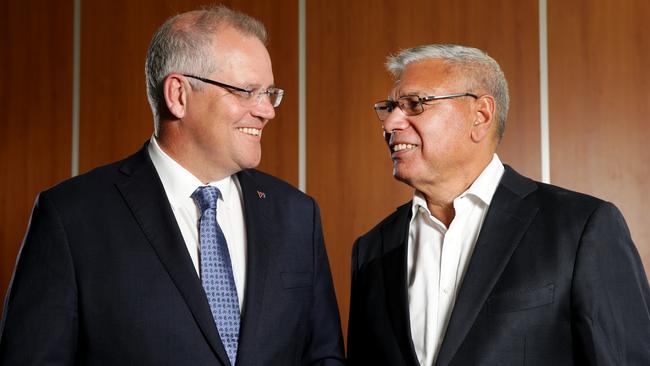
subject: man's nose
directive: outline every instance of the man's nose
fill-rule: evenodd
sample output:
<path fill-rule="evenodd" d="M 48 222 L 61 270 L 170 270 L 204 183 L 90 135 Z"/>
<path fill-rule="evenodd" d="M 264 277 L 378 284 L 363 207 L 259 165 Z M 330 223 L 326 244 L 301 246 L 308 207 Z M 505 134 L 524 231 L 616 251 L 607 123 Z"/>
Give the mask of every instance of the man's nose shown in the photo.
<path fill-rule="evenodd" d="M 266 120 L 272 120 L 275 116 L 275 110 L 268 95 L 261 95 L 258 104 L 254 107 L 252 111 L 253 115 L 262 118 Z"/>
<path fill-rule="evenodd" d="M 408 122 L 406 118 L 407 117 L 400 108 L 396 107 L 390 112 L 386 118 L 382 123 L 383 128 L 386 133 L 391 133 L 396 130 L 400 130 L 404 129 L 408 126 Z"/>

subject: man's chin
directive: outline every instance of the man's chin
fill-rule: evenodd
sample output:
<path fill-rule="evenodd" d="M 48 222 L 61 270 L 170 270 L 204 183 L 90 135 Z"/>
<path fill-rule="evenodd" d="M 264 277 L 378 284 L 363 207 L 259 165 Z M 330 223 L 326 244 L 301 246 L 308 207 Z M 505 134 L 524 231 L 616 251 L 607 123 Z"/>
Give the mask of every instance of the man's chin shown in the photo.
<path fill-rule="evenodd" d="M 256 157 L 258 158 L 252 158 L 242 161 L 238 164 L 240 168 L 240 170 L 251 169 L 253 169 L 260 165 L 261 160 L 261 156 Z"/>
<path fill-rule="evenodd" d="M 410 176 L 404 172 L 399 170 L 395 167 L 393 170 L 393 177 L 397 180 L 410 186 L 412 186 Z"/>

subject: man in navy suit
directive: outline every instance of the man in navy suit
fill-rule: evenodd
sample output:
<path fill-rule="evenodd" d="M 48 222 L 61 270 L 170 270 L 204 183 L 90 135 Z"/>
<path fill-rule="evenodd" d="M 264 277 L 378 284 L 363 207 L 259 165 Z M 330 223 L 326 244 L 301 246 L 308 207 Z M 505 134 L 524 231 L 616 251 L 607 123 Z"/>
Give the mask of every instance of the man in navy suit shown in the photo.
<path fill-rule="evenodd" d="M 314 200 L 282 181 L 252 169 L 260 162 L 262 131 L 280 103 L 284 91 L 274 86 L 271 62 L 265 46 L 266 32 L 261 22 L 223 6 L 181 14 L 168 20 L 153 37 L 146 60 L 147 90 L 155 121 L 155 134 L 142 149 L 127 159 L 96 169 L 55 186 L 39 195 L 15 270 L 1 325 L 0 365 L 343 365 L 343 348 L 338 311 L 323 239 L 319 210 Z M 213 206 L 202 206 L 200 192 L 208 192 Z M 205 283 L 215 277 L 204 274 L 216 268 L 220 282 Z M 232 313 L 222 315 L 227 305 Z M 203 250 L 210 243 L 216 247 Z"/>
<path fill-rule="evenodd" d="M 525 178 L 501 163 L 495 152 L 504 132 L 508 105 L 508 90 L 505 78 L 497 62 L 478 49 L 453 45 L 427 45 L 404 50 L 386 62 L 396 81 L 387 100 L 374 104 L 393 160 L 395 178 L 415 188 L 413 200 L 404 205 L 355 242 L 352 258 L 352 283 L 348 341 L 348 365 L 456 365 L 650 365 L 650 292 L 644 269 L 621 214 L 611 203 Z"/>

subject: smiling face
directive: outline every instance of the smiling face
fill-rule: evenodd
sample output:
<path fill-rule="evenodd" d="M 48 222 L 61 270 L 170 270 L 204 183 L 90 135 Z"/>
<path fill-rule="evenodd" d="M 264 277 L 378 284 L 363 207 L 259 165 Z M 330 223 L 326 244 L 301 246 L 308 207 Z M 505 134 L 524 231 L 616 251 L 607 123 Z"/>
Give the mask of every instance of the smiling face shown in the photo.
<path fill-rule="evenodd" d="M 241 170 L 256 167 L 261 160 L 261 141 L 262 131 L 267 122 L 275 116 L 275 111 L 268 98 L 263 96 L 259 104 L 247 103 L 240 95 L 221 87 L 204 83 L 201 88 L 188 88 L 187 110 L 180 126 L 180 136 L 191 160 L 189 171 L 201 178 L 216 180 L 235 173 Z M 264 90 L 273 85 L 273 75 L 270 57 L 263 43 L 254 36 L 243 35 L 232 27 L 224 26 L 219 29 L 212 43 L 212 54 L 218 67 L 211 75 L 199 75 L 206 78 L 249 90 L 260 88 Z"/>
<path fill-rule="evenodd" d="M 477 101 L 470 96 L 426 102 L 423 113 L 415 116 L 406 116 L 399 108 L 395 108 L 383 123 L 393 163 L 393 173 L 396 179 L 400 180 L 421 191 L 434 186 L 444 185 L 448 182 L 462 179 L 467 165 L 472 166 L 479 155 L 479 146 L 472 138 L 472 129 L 480 115 L 477 111 Z M 469 89 L 460 71 L 436 59 L 428 59 L 409 64 L 404 70 L 399 81 L 395 84 L 390 96 L 393 100 L 406 95 L 430 96 L 435 95 L 446 95 L 456 93 L 478 93 Z"/>

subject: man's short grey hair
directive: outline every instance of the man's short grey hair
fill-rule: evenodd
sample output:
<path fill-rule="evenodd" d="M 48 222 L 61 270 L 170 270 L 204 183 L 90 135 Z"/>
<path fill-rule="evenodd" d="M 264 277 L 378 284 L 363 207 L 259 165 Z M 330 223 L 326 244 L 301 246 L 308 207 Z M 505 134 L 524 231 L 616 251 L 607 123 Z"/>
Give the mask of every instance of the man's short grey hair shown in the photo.
<path fill-rule="evenodd" d="M 509 105 L 509 97 L 507 81 L 498 63 L 483 51 L 475 48 L 457 45 L 438 44 L 420 46 L 402 50 L 398 54 L 389 56 L 386 63 L 387 70 L 399 81 L 406 66 L 412 63 L 428 59 L 439 59 L 453 67 L 458 67 L 468 83 L 466 87 L 470 90 L 455 90 L 449 92 L 457 92 L 486 93 L 495 97 L 497 113 L 497 141 L 500 141 L 505 131 L 505 127 Z"/>
<path fill-rule="evenodd" d="M 155 133 L 158 133 L 161 116 L 167 109 L 164 98 L 164 80 L 171 73 L 189 74 L 204 77 L 214 72 L 218 68 L 210 47 L 216 32 L 223 26 L 230 26 L 245 35 L 256 37 L 265 45 L 267 40 L 267 33 L 263 24 L 256 19 L 246 14 L 219 5 L 202 9 L 194 12 L 179 14 L 168 19 L 154 34 L 147 53 L 145 65 L 145 71 L 148 100 L 153 113 Z M 203 85 L 191 79 L 192 86 L 199 90 Z"/>

